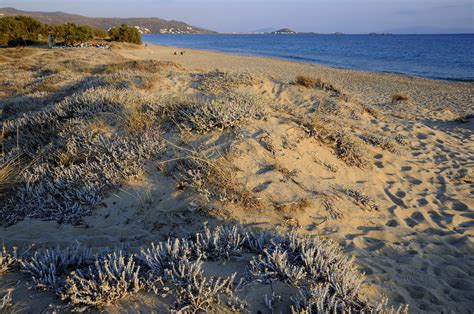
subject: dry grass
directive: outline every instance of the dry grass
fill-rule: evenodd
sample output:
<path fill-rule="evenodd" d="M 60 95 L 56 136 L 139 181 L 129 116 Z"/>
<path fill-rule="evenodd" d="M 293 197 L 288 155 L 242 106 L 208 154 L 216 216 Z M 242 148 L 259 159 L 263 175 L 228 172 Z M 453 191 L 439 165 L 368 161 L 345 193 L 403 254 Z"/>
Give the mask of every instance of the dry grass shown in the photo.
<path fill-rule="evenodd" d="M 173 70 L 181 70 L 184 68 L 177 63 L 172 61 L 141 60 L 137 61 L 127 61 L 125 62 L 108 64 L 99 69 L 101 72 L 110 74 L 119 72 L 124 71 L 124 72 L 131 71 L 135 71 L 147 73 L 159 73 L 164 71 Z"/>
<path fill-rule="evenodd" d="M 151 116 L 144 113 L 138 110 L 135 110 L 128 114 L 126 120 L 126 127 L 128 131 L 132 134 L 142 133 L 151 128 L 153 124 L 154 120 Z"/>
<path fill-rule="evenodd" d="M 24 168 L 19 158 L 14 158 L 5 162 L 0 165 L 0 198 L 5 197 L 13 188 L 18 182 L 20 173 Z"/>
<path fill-rule="evenodd" d="M 252 192 L 247 190 L 244 185 L 237 181 L 234 174 L 236 170 L 232 165 L 217 149 L 203 150 L 190 149 L 178 146 L 170 142 L 165 140 L 168 145 L 182 153 L 180 157 L 158 163 L 158 168 L 163 170 L 163 164 L 176 161 L 173 171 L 173 175 L 176 181 L 177 188 L 190 188 L 198 194 L 202 203 L 208 204 L 216 200 L 229 203 L 237 203 L 249 209 L 254 208 L 258 208 L 262 205 Z"/>
<path fill-rule="evenodd" d="M 363 209 L 365 209 L 371 211 L 379 211 L 380 207 L 378 203 L 372 198 L 368 195 L 362 191 L 358 189 L 350 187 L 342 187 L 342 192 L 346 194 L 356 205 Z"/>
<path fill-rule="evenodd" d="M 245 93 L 235 93 L 227 95 L 222 94 L 212 97 L 180 97 L 172 99 L 163 99 L 163 102 L 155 110 L 157 115 L 163 116 L 175 124 L 180 130 L 191 131 L 202 134 L 214 131 L 221 131 L 234 128 L 251 119 L 262 119 L 265 114 L 264 108 L 265 104 L 264 100 L 258 95 Z"/>
<path fill-rule="evenodd" d="M 157 81 L 157 77 L 155 76 L 142 76 L 141 79 L 141 83 L 140 88 L 144 89 L 145 90 L 152 90 L 156 85 Z"/>
<path fill-rule="evenodd" d="M 391 96 L 391 101 L 394 102 L 408 102 L 410 99 L 411 98 L 407 95 L 403 93 L 396 93 Z"/>
<path fill-rule="evenodd" d="M 18 260 L 18 254 L 16 248 L 14 248 L 10 253 L 5 246 L 3 246 L 1 251 L 0 252 L 0 276 L 4 274 L 14 267 L 17 264 Z"/>
<path fill-rule="evenodd" d="M 1 56 L 13 59 L 19 59 L 28 57 L 38 53 L 39 50 L 34 48 L 0 48 L 0 56 Z"/>
<path fill-rule="evenodd" d="M 306 87 L 307 88 L 315 88 L 317 83 L 317 80 L 314 78 L 313 77 L 300 75 L 299 77 L 298 75 L 295 81 L 295 84 Z"/>
<path fill-rule="evenodd" d="M 296 169 L 290 170 L 284 166 L 284 165 L 277 161 L 276 162 L 268 166 L 269 168 L 279 172 L 282 176 L 282 177 L 281 181 L 285 182 L 289 181 L 293 181 L 294 178 L 298 175 L 300 171 Z"/>
<path fill-rule="evenodd" d="M 296 77 L 294 84 L 306 87 L 307 88 L 315 88 L 323 90 L 328 91 L 336 92 L 338 97 L 342 97 L 344 100 L 347 96 L 340 94 L 339 91 L 330 84 L 329 84 L 322 79 L 320 78 L 316 78 L 309 76 L 308 76 L 301 75 Z"/>
<path fill-rule="evenodd" d="M 234 73 L 224 72 L 217 70 L 215 70 L 210 72 L 202 74 L 196 75 L 197 89 L 202 92 L 205 93 L 217 94 L 222 93 L 228 93 L 234 91 L 240 87 L 245 86 L 252 86 L 258 81 L 255 77 L 248 73 Z"/>
<path fill-rule="evenodd" d="M 275 211 L 276 210 L 280 212 L 291 213 L 292 213 L 304 211 L 306 209 L 311 205 L 311 203 L 308 198 L 302 198 L 292 202 L 278 203 L 274 204 Z"/>
<path fill-rule="evenodd" d="M 0 314 L 11 314 L 15 313 L 13 304 L 12 303 L 12 290 L 8 290 L 5 295 L 3 295 L 0 299 Z"/>
<path fill-rule="evenodd" d="M 370 133 L 366 133 L 361 136 L 362 140 L 371 145 L 375 147 L 379 147 L 384 150 L 386 150 L 390 152 L 395 154 L 399 154 L 402 152 L 402 148 L 398 141 L 397 142 L 398 137 L 396 135 L 394 136 L 386 136 L 378 134 Z"/>
<path fill-rule="evenodd" d="M 31 91 L 32 92 L 36 92 L 36 91 L 40 92 L 53 93 L 57 92 L 60 88 L 56 83 L 51 81 L 52 80 L 44 80 L 40 82 L 36 84 L 35 84 Z"/>
<path fill-rule="evenodd" d="M 361 168 L 370 168 L 372 164 L 365 148 L 365 144 L 360 139 L 349 133 L 344 131 L 334 133 L 330 136 L 333 142 L 335 154 L 349 166 L 353 166 Z"/>

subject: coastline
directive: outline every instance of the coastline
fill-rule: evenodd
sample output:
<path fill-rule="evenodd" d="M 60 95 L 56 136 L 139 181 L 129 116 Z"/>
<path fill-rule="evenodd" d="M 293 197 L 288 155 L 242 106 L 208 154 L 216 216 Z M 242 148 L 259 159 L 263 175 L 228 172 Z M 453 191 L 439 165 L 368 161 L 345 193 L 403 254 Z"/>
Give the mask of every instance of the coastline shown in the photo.
<path fill-rule="evenodd" d="M 223 71 L 256 73 L 263 76 L 269 76 L 276 80 L 289 83 L 298 75 L 307 75 L 321 78 L 348 93 L 363 103 L 369 105 L 380 105 L 387 104 L 393 94 L 402 92 L 408 94 L 423 110 L 436 112 L 447 107 L 457 114 L 461 114 L 472 111 L 471 101 L 474 97 L 474 82 L 452 81 L 438 80 L 404 74 L 368 71 L 364 70 L 341 69 L 319 64 L 307 63 L 272 57 L 253 56 L 187 48 L 183 47 L 165 46 L 147 43 L 147 48 L 119 52 L 126 57 L 138 59 L 150 58 L 177 62 L 189 69 L 205 70 L 209 71 L 216 69 Z M 174 52 L 186 51 L 185 55 L 174 55 Z"/>
<path fill-rule="evenodd" d="M 159 41 L 159 36 L 152 34 L 142 35 L 142 40 L 147 43 L 165 46 L 225 53 L 236 55 L 268 58 L 326 66 L 343 70 L 350 70 L 397 74 L 443 81 L 456 82 L 474 82 L 474 72 L 464 72 L 464 68 L 470 68 L 470 63 L 465 59 L 466 55 L 456 50 L 442 50 L 438 51 L 432 47 L 433 39 L 427 41 L 422 48 L 415 49 L 404 58 L 398 59 L 392 55 L 399 49 L 409 49 L 415 39 L 401 40 L 397 38 L 386 43 L 378 41 L 372 42 L 372 35 L 350 35 L 355 39 L 345 40 L 318 40 L 319 36 L 312 38 L 290 40 L 295 35 L 288 35 L 288 41 L 285 45 L 285 38 L 281 44 L 277 44 L 267 38 L 279 35 L 261 34 L 255 34 L 253 39 L 239 39 L 240 33 L 233 36 L 222 34 L 223 38 L 207 36 L 203 39 L 197 38 L 195 43 L 193 36 L 182 35 L 184 39 L 177 35 L 165 36 Z M 425 54 L 425 49 L 436 51 L 428 54 L 421 61 L 419 56 Z M 349 53 L 352 44 L 357 52 L 356 57 Z M 459 60 L 460 64 L 451 62 L 445 58 L 452 54 L 451 60 Z M 470 38 L 468 36 L 465 49 L 470 47 Z M 366 50 L 373 45 L 374 53 Z M 341 37 L 338 35 L 324 35 L 328 37 Z M 293 48 L 285 48 L 286 45 L 295 47 Z"/>

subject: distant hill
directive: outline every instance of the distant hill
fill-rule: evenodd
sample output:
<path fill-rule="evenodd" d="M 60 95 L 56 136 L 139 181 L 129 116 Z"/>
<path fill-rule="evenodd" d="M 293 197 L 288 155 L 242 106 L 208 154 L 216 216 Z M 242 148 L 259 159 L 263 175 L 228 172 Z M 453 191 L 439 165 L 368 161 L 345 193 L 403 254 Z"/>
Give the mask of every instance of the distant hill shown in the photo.
<path fill-rule="evenodd" d="M 197 27 L 178 21 L 170 21 L 158 18 L 101 18 L 89 17 L 61 12 L 34 12 L 18 10 L 13 8 L 0 8 L 0 17 L 5 16 L 13 16 L 17 15 L 30 16 L 38 20 L 43 23 L 54 25 L 56 24 L 73 23 L 80 25 L 88 25 L 97 28 L 101 28 L 107 30 L 112 27 L 118 26 L 122 24 L 127 24 L 130 26 L 136 26 L 140 28 L 142 32 L 147 33 L 214 33 L 214 32 Z"/>
<path fill-rule="evenodd" d="M 298 33 L 292 30 L 287 28 L 285 28 L 272 32 L 272 34 L 295 34 Z"/>

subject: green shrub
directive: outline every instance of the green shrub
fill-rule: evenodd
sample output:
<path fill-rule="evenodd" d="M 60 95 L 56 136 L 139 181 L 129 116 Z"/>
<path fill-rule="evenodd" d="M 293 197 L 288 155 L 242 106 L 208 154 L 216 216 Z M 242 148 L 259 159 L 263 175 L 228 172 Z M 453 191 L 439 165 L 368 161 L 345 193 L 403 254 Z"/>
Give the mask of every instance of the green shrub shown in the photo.
<path fill-rule="evenodd" d="M 61 25 L 54 25 L 54 26 L 43 24 L 36 20 L 30 17 L 20 16 L 10 16 L 6 17 L 0 18 L 0 44 L 7 44 L 10 46 L 25 46 L 39 44 L 43 44 L 48 35 L 54 35 L 57 40 L 61 40 L 68 44 L 86 41 L 96 38 L 103 38 L 107 37 L 107 31 L 100 29 L 96 29 L 89 26 L 78 26 L 72 23 L 68 23 Z"/>
<path fill-rule="evenodd" d="M 135 28 L 124 24 L 119 27 L 115 27 L 110 29 L 109 32 L 109 37 L 114 41 L 131 43 L 136 44 L 140 44 L 142 43 L 139 31 Z"/>
<path fill-rule="evenodd" d="M 30 40 L 37 40 L 41 39 L 42 35 L 45 35 L 45 29 L 43 25 L 38 21 L 30 17 L 22 16 L 14 16 L 10 17 L 6 17 L 0 18 L 0 44 L 5 44 L 11 41 L 15 44 L 19 44 L 23 39 L 23 41 Z"/>
<path fill-rule="evenodd" d="M 77 42 L 81 42 L 89 40 L 92 40 L 94 37 L 94 30 L 92 27 L 88 26 L 78 26 L 72 23 L 67 23 L 63 25 L 62 26 L 62 30 L 59 31 L 62 32 L 62 33 L 64 41 L 66 44 L 72 44 Z"/>

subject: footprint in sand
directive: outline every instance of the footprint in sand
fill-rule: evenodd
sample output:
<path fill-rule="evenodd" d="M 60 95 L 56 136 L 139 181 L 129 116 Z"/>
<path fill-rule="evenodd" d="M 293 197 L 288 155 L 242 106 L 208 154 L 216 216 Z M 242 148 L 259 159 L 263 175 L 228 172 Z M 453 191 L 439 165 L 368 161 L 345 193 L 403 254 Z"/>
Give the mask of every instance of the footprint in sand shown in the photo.
<path fill-rule="evenodd" d="M 418 212 L 414 212 L 409 218 L 404 218 L 405 222 L 408 226 L 412 228 L 425 221 L 425 219 L 422 213 Z"/>
<path fill-rule="evenodd" d="M 390 200 L 398 206 L 404 208 L 408 208 L 402 199 L 393 194 L 388 190 L 390 189 L 385 188 L 384 190 L 386 194 L 390 199 Z"/>
<path fill-rule="evenodd" d="M 384 166 L 383 162 L 379 161 L 378 161 L 374 163 L 376 167 L 380 169 L 384 168 Z"/>
<path fill-rule="evenodd" d="M 272 165 L 268 165 L 258 170 L 256 173 L 258 175 L 264 174 L 274 170 L 276 168 Z"/>
<path fill-rule="evenodd" d="M 396 219 L 392 219 L 388 221 L 385 225 L 389 227 L 397 227 L 399 224 L 397 220 Z"/>
<path fill-rule="evenodd" d="M 428 135 L 424 133 L 417 133 L 416 136 L 418 139 L 423 140 L 428 138 Z"/>
<path fill-rule="evenodd" d="M 460 211 L 462 212 L 469 211 L 469 207 L 465 203 L 458 201 L 453 201 L 452 204 L 451 208 L 456 211 Z"/>
<path fill-rule="evenodd" d="M 257 186 L 252 189 L 253 192 L 258 193 L 263 191 L 267 189 L 270 184 L 273 182 L 271 181 L 267 181 Z"/>
<path fill-rule="evenodd" d="M 405 179 L 410 183 L 415 185 L 419 185 L 423 183 L 424 182 L 420 180 L 411 176 L 406 176 Z"/>
<path fill-rule="evenodd" d="M 367 251 L 371 252 L 379 250 L 385 247 L 385 243 L 381 240 L 370 237 L 356 237 L 358 238 L 354 239 L 354 244 L 358 247 Z"/>
<path fill-rule="evenodd" d="M 417 200 L 417 202 L 420 206 L 424 206 L 428 204 L 429 203 L 427 199 L 425 198 L 421 198 Z"/>
<path fill-rule="evenodd" d="M 394 194 L 401 199 L 405 198 L 406 194 L 407 193 L 401 190 L 399 190 Z"/>

